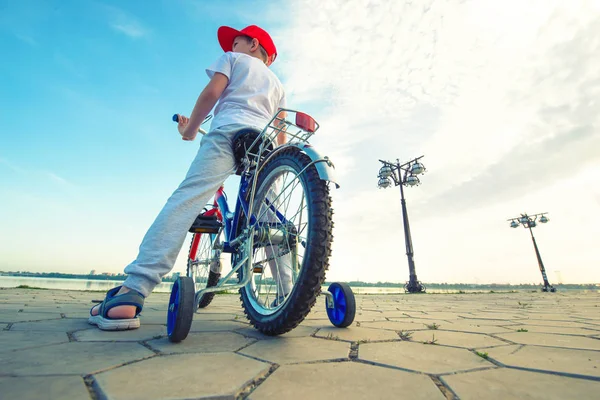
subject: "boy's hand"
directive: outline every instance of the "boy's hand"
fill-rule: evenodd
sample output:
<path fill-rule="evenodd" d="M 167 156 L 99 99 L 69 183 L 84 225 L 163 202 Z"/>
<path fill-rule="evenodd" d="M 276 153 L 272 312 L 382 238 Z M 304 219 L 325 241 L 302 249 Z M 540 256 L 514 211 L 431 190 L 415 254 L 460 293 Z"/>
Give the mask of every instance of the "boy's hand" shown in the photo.
<path fill-rule="evenodd" d="M 182 136 L 182 140 L 190 141 L 194 140 L 197 134 L 197 132 L 192 132 L 194 133 L 190 134 L 186 132 L 186 126 L 187 128 L 190 119 L 182 115 L 179 115 L 178 130 L 181 136 Z"/>

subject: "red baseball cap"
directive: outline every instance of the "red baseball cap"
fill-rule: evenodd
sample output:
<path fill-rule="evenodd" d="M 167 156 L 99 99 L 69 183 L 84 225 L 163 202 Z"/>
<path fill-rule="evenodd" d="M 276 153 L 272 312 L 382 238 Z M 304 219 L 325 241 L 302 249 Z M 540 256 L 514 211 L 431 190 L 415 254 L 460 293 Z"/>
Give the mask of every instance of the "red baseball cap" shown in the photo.
<path fill-rule="evenodd" d="M 272 62 L 274 61 L 277 55 L 277 51 L 274 43 L 269 34 L 261 28 L 255 25 L 250 25 L 239 31 L 233 28 L 226 26 L 221 26 L 218 30 L 217 34 L 219 43 L 225 52 L 232 51 L 233 42 L 236 37 L 241 36 L 247 36 L 258 40 L 260 45 L 264 48 Z"/>

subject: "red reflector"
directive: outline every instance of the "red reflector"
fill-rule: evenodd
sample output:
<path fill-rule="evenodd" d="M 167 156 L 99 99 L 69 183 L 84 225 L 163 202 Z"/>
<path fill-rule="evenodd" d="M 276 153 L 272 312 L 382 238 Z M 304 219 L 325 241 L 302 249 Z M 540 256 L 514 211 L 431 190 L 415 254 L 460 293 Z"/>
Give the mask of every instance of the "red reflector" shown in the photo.
<path fill-rule="evenodd" d="M 296 125 L 302 129 L 311 133 L 315 132 L 316 128 L 316 122 L 312 117 L 307 114 L 299 112 L 297 112 L 296 115 Z"/>

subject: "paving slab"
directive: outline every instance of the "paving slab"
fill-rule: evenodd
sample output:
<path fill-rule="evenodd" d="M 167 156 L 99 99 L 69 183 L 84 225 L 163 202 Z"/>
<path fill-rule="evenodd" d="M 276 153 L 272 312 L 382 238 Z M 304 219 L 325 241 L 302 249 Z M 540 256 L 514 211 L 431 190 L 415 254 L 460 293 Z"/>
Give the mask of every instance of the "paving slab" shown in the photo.
<path fill-rule="evenodd" d="M 507 326 L 514 325 L 523 324 L 523 322 L 519 320 L 515 320 L 518 322 L 511 320 L 488 319 L 482 318 L 463 318 L 456 322 L 465 322 L 471 324 L 475 324 L 485 326 Z"/>
<path fill-rule="evenodd" d="M 11 326 L 10 331 L 37 331 L 66 332 L 70 332 L 80 330 L 90 329 L 93 326 L 88 323 L 86 319 L 69 319 L 64 318 L 60 319 L 32 322 L 19 322 L 15 323 Z"/>
<path fill-rule="evenodd" d="M 117 369 L 101 373 L 95 376 L 99 389 L 107 399 L 185 399 L 209 397 L 214 398 L 233 398 L 251 381 L 265 376 L 271 368 L 269 364 L 231 353 L 214 353 L 212 354 L 180 354 L 156 357 L 152 359 L 130 364 Z"/>
<path fill-rule="evenodd" d="M 305 337 L 309 337 L 313 335 L 319 328 L 315 327 L 301 325 L 284 334 L 276 336 L 269 336 L 262 333 L 255 328 L 251 326 L 240 329 L 236 329 L 235 332 L 241 335 L 258 339 L 265 340 L 276 340 L 282 338 Z"/>
<path fill-rule="evenodd" d="M 466 318 L 484 319 L 495 320 L 512 320 L 516 319 L 517 320 L 526 319 L 526 315 L 517 312 L 511 313 L 505 313 L 486 311 L 484 312 L 475 312 L 468 314 L 459 314 L 459 317 Z"/>
<path fill-rule="evenodd" d="M 306 316 L 305 320 L 318 320 L 329 321 L 329 319 L 326 312 L 324 311 L 312 311 Z"/>
<path fill-rule="evenodd" d="M 478 347 L 483 347 L 503 345 L 507 343 L 483 334 L 469 333 L 438 330 L 428 330 L 426 331 L 416 331 L 411 334 L 410 340 L 416 342 L 425 342 L 435 339 L 437 345 L 444 345 L 460 347 L 471 349 Z"/>
<path fill-rule="evenodd" d="M 53 344 L 65 343 L 69 341 L 66 332 L 45 332 L 44 334 L 40 334 L 40 332 L 26 331 L 0 331 L 0 352 L 10 351 L 20 349 L 43 346 Z"/>
<path fill-rule="evenodd" d="M 537 373 L 519 370 L 502 368 L 444 376 L 442 378 L 459 397 L 464 400 L 474 399 L 507 400 L 537 399 L 541 400 L 558 399 L 597 399 L 600 392 L 600 382 L 571 378 L 549 374 Z"/>
<path fill-rule="evenodd" d="M 534 369 L 567 373 L 585 375 L 600 378 L 600 352 L 585 350 L 567 349 L 536 346 L 511 345 L 507 346 L 485 349 L 480 350 L 483 352 L 487 352 L 490 357 L 506 365 Z"/>
<path fill-rule="evenodd" d="M 409 323 L 413 323 L 422 326 L 423 328 L 430 329 L 429 327 L 446 325 L 450 323 L 455 322 L 453 321 L 446 320 L 435 318 L 436 319 L 420 318 L 415 318 L 411 317 L 411 318 L 404 319 L 390 318 L 389 321 L 395 321 Z"/>
<path fill-rule="evenodd" d="M 236 320 L 247 321 L 247 320 L 243 312 L 239 313 L 205 313 L 201 311 L 201 312 L 194 314 L 194 320 L 203 321 L 232 321 Z"/>
<path fill-rule="evenodd" d="M 600 325 L 595 326 L 593 325 L 587 325 L 587 324 L 582 327 L 592 332 L 592 334 L 600 334 Z"/>
<path fill-rule="evenodd" d="M 600 350 L 600 341 L 592 338 L 578 336 L 540 333 L 526 332 L 517 332 L 511 333 L 496 334 L 495 336 L 505 339 L 514 343 L 556 347 L 581 349 Z"/>
<path fill-rule="evenodd" d="M 564 378 L 555 374 L 570 374 L 567 385 L 573 382 L 598 382 L 600 331 L 599 294 L 568 292 L 552 295 L 537 293 L 488 293 L 456 295 L 356 295 L 358 319 L 349 328 L 339 329 L 331 326 L 321 299 L 303 323 L 287 334 L 275 337 L 265 336 L 247 322 L 237 295 L 216 296 L 210 306 L 195 314 L 192 331 L 183 343 L 174 344 L 167 341 L 165 329 L 169 293 L 155 293 L 146 300 L 141 329 L 123 332 L 104 332 L 86 323 L 91 301 L 104 297 L 104 293 L 45 290 L 8 290 L 0 290 L 0 318 L 0 379 L 14 378 L 7 385 L 33 390 L 45 387 L 47 378 L 63 383 L 48 390 L 83 386 L 84 392 L 60 392 L 52 398 L 87 398 L 81 376 L 90 374 L 91 381 L 109 377 L 104 383 L 90 386 L 89 398 L 126 398 L 138 392 L 129 390 L 130 382 L 141 380 L 139 393 L 145 398 L 170 398 L 163 381 L 149 382 L 166 373 L 170 387 L 183 387 L 180 398 L 231 398 L 235 396 L 259 398 L 304 396 L 332 398 L 330 393 L 349 398 L 395 398 L 408 387 L 413 398 L 424 388 L 423 398 L 438 398 L 445 389 L 435 385 L 436 379 L 425 374 L 441 374 L 441 379 L 464 376 L 483 370 L 506 371 L 516 368 L 548 371 L 544 373 L 519 370 L 517 375 L 533 382 L 514 383 L 510 375 L 489 375 L 501 388 L 499 397 L 534 398 L 547 377 Z M 248 360 L 261 366 L 222 391 L 222 384 L 212 392 L 202 379 L 231 380 L 231 367 L 241 360 Z M 458 394 L 469 399 L 471 389 L 480 398 L 494 398 L 495 393 L 477 394 L 480 387 L 487 388 L 486 376 Z M 587 386 L 574 394 L 579 398 L 596 398 L 597 390 Z M 26 391 L 12 396 L 19 398 L 43 398 L 43 393 Z M 397 331 L 412 331 L 412 341 L 401 340 Z M 489 354 L 489 361 L 476 355 L 475 350 Z M 436 344 L 424 344 L 419 341 L 431 341 L 435 334 Z M 437 331 L 426 328 L 433 323 L 438 325 Z M 194 375 L 183 384 L 179 382 L 187 375 Z M 389 387 L 400 381 L 399 388 Z M 529 332 L 516 332 L 523 327 Z"/>
<path fill-rule="evenodd" d="M 596 329 L 600 329 L 600 321 L 578 319 L 577 322 L 586 326 L 592 327 L 592 328 Z"/>
<path fill-rule="evenodd" d="M 392 321 L 385 321 L 367 322 L 361 323 L 360 327 L 369 328 L 397 331 L 405 331 L 428 330 L 425 324 L 413 320 L 401 321 L 394 320 Z"/>
<path fill-rule="evenodd" d="M 399 338 L 398 334 L 394 331 L 369 328 L 360 326 L 362 327 L 351 326 L 347 328 L 339 328 L 331 326 L 319 329 L 315 336 L 325 338 L 329 338 L 350 341 L 370 341 L 393 340 L 398 340 Z"/>
<path fill-rule="evenodd" d="M 27 321 L 36 321 L 45 320 L 60 319 L 61 317 L 60 313 L 28 313 L 12 311 L 5 311 L 3 310 L 0 314 L 0 323 L 11 323 Z"/>
<path fill-rule="evenodd" d="M 561 322 L 575 322 L 576 320 L 567 312 L 563 312 L 561 313 L 527 313 L 525 318 L 529 321 L 535 321 L 540 320 L 544 321 Z"/>
<path fill-rule="evenodd" d="M 479 333 L 491 334 L 500 333 L 506 333 L 514 331 L 510 329 L 511 325 L 504 326 L 486 325 L 481 325 L 474 323 L 464 322 L 462 319 L 457 321 L 452 321 L 451 323 L 447 323 L 440 327 L 441 330 L 464 332 Z"/>
<path fill-rule="evenodd" d="M 90 309 L 77 311 L 78 310 L 72 310 L 64 309 L 61 314 L 65 317 L 63 318 L 74 319 L 85 319 L 89 318 L 90 314 Z"/>
<path fill-rule="evenodd" d="M 400 320 L 413 318 L 406 311 L 402 311 L 398 310 L 399 311 L 389 311 L 385 313 L 385 317 L 390 319 L 393 320 Z"/>
<path fill-rule="evenodd" d="M 51 314 L 54 316 L 58 314 L 60 316 L 61 311 L 61 307 L 57 305 L 51 307 L 29 306 L 24 306 L 19 309 L 18 312 L 26 314 Z"/>
<path fill-rule="evenodd" d="M 54 376 L 52 377 L 0 377 L 0 392 L 3 399 L 49 399 L 90 400 L 90 395 L 82 377 L 74 376 Z"/>
<path fill-rule="evenodd" d="M 158 325 L 142 325 L 140 328 L 131 330 L 121 331 L 105 331 L 95 328 L 83 330 L 73 333 L 73 336 L 76 341 L 84 342 L 89 341 L 109 341 L 130 342 L 145 341 L 161 337 L 167 335 L 166 327 Z"/>
<path fill-rule="evenodd" d="M 299 326 L 304 326 L 316 328 L 323 328 L 332 326 L 331 322 L 327 319 L 304 319 Z"/>
<path fill-rule="evenodd" d="M 148 345 L 152 348 L 165 354 L 188 353 L 213 353 L 220 352 L 235 351 L 255 342 L 255 339 L 247 338 L 238 334 L 227 332 L 202 332 L 198 333 L 190 333 L 184 341 L 177 343 L 172 343 L 166 338 L 157 339 L 148 341 Z"/>
<path fill-rule="evenodd" d="M 519 324 L 525 324 L 535 326 L 539 326 L 562 327 L 580 327 L 578 328 L 588 327 L 593 328 L 593 325 L 581 322 L 582 321 L 558 321 L 536 320 L 521 320 L 516 322 Z"/>
<path fill-rule="evenodd" d="M 389 399 L 400 398 L 402 393 L 409 393 L 411 399 L 445 399 L 445 397 L 428 376 L 414 374 L 402 371 L 354 362 L 339 362 L 333 363 L 294 365 L 284 365 L 280 367 L 264 382 L 251 393 L 249 398 L 254 400 L 285 399 L 295 400 L 314 399 L 321 399 L 325 400 L 334 399 L 356 400 L 369 399 Z"/>
<path fill-rule="evenodd" d="M 207 332 L 230 331 L 235 331 L 233 330 L 249 327 L 249 323 L 238 321 L 210 321 L 194 320 L 191 327 L 190 332 Z"/>
<path fill-rule="evenodd" d="M 72 342 L 10 352 L 10 357 L 6 357 L 0 364 L 0 374 L 21 376 L 28 375 L 55 375 L 88 374 L 108 368 L 118 366 L 130 361 L 138 360 L 156 354 L 150 350 L 136 343 L 89 343 Z M 4 358 L 8 353 L 2 353 Z"/>
<path fill-rule="evenodd" d="M 284 364 L 348 358 L 350 349 L 350 343 L 314 338 L 282 338 L 281 340 L 259 341 L 241 350 L 240 353 L 279 364 Z"/>
<path fill-rule="evenodd" d="M 369 343 L 359 345 L 358 358 L 362 360 L 375 362 L 381 364 L 392 366 L 433 374 L 439 374 L 450 373 L 486 367 L 493 367 L 493 365 L 482 358 L 465 349 L 452 348 L 436 345 L 431 345 L 409 342 L 391 342 L 387 343 Z"/>
<path fill-rule="evenodd" d="M 409 312 L 410 318 L 427 319 L 448 320 L 452 320 L 457 318 L 457 313 L 447 312 L 429 311 L 425 313 L 419 313 Z"/>
<path fill-rule="evenodd" d="M 591 336 L 599 332 L 592 330 L 584 328 L 570 327 L 538 325 L 533 325 L 525 324 L 523 325 L 514 325 L 506 328 L 512 331 L 525 330 L 529 332 L 540 333 L 547 333 L 566 334 L 574 335 Z"/>
<path fill-rule="evenodd" d="M 597 314 L 598 312 L 598 307 L 594 307 L 592 308 L 591 308 L 585 312 L 580 308 L 577 309 L 577 312 L 573 313 L 572 317 L 574 318 L 578 318 L 590 320 L 594 320 L 598 322 L 600 322 L 600 316 L 599 318 Z"/>
<path fill-rule="evenodd" d="M 385 316 L 380 312 L 366 311 L 357 311 L 355 317 L 355 321 L 376 321 L 385 320 Z"/>

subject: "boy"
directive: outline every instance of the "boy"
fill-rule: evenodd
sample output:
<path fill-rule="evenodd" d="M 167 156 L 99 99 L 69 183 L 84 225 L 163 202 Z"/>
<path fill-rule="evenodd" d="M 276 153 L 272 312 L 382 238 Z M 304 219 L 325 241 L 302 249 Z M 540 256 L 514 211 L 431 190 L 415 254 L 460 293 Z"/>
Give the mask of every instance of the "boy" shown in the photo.
<path fill-rule="evenodd" d="M 144 300 L 161 281 L 162 277 L 171 271 L 191 225 L 204 206 L 228 177 L 236 171 L 236 164 L 232 148 L 232 141 L 236 132 L 251 127 L 261 131 L 281 107 L 285 108 L 285 94 L 280 81 L 268 68 L 277 56 L 276 48 L 269 34 L 258 26 L 252 25 L 239 31 L 223 26 L 218 29 L 218 40 L 225 53 L 206 71 L 210 81 L 199 96 L 190 117 L 179 116 L 178 130 L 184 141 L 194 141 L 201 123 L 216 104 L 210 132 L 203 137 L 200 148 L 184 180 L 169 199 L 146 234 L 140 246 L 137 259 L 124 269 L 128 276 L 122 286 L 110 290 L 101 304 L 91 308 L 89 322 L 104 330 L 117 330 L 134 329 L 140 326 L 138 315 L 142 308 Z M 281 133 L 277 139 L 278 146 L 286 142 L 285 133 Z"/>

